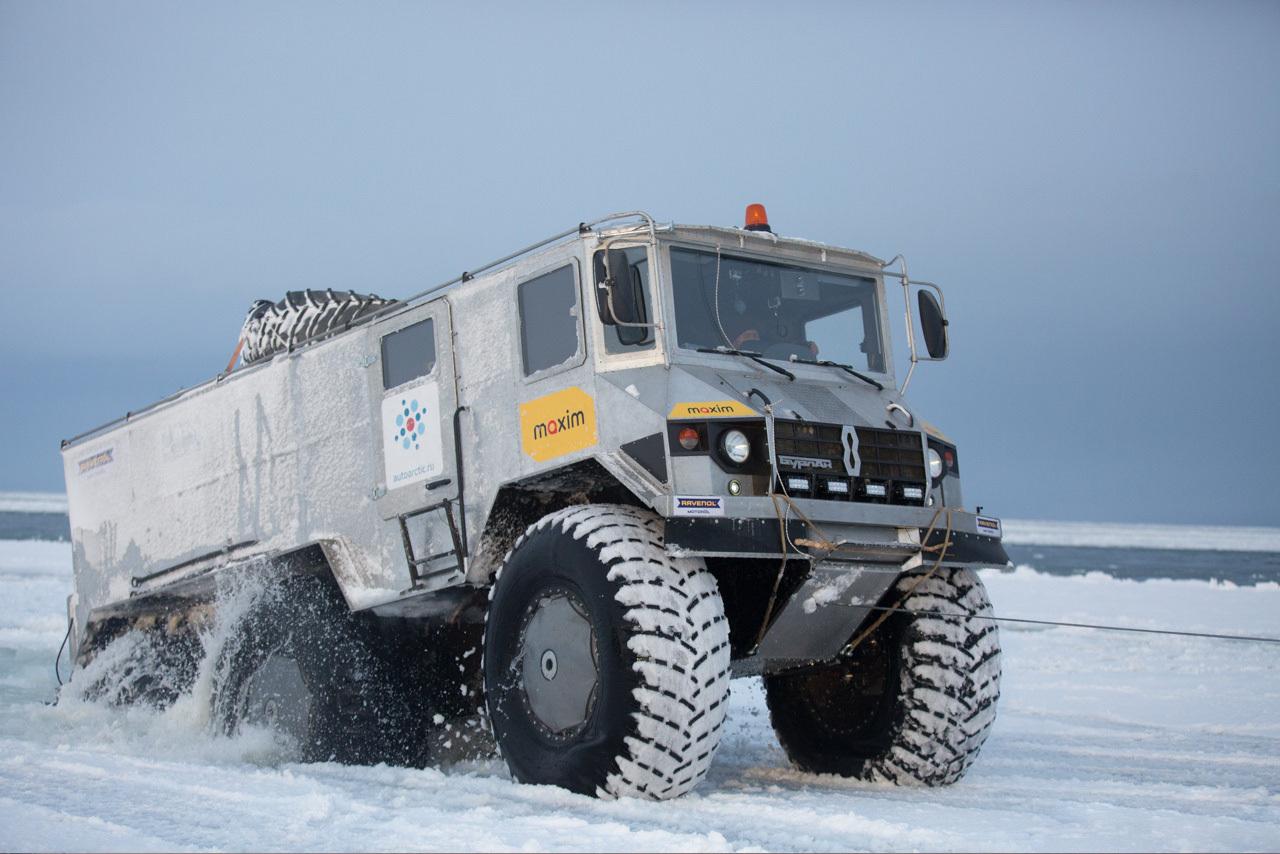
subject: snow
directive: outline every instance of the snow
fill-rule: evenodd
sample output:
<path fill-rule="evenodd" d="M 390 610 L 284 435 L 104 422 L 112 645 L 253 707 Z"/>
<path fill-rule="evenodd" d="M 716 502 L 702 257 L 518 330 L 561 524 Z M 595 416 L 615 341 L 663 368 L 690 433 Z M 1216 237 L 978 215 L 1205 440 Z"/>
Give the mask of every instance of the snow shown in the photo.
<path fill-rule="evenodd" d="M 1267 552 L 1280 552 L 1280 528 L 1270 527 L 1189 526 L 1179 525 L 1049 521 L 1039 520 L 1003 519 L 1004 543 L 1018 545 L 1073 546 L 1153 548 L 1160 549 Z"/>
<path fill-rule="evenodd" d="M 64 543 L 0 543 L 0 850 L 386 850 L 802 850 L 1280 850 L 1280 658 L 1274 645 L 1005 625 L 1003 696 L 993 733 L 973 769 L 961 783 L 945 789 L 899 788 L 804 774 L 791 769 L 771 733 L 759 680 L 735 680 L 723 743 L 704 785 L 677 801 L 595 800 L 547 787 L 516 785 L 497 761 L 441 770 L 272 763 L 260 732 L 232 739 L 210 736 L 199 702 L 180 703 L 164 713 L 69 700 L 53 708 L 53 657 L 65 629 L 65 598 L 70 589 L 70 547 Z M 998 615 L 1240 633 L 1280 635 L 1280 584 L 1245 587 L 1198 581 L 1119 581 L 1097 573 L 1075 577 L 1048 576 L 1022 568 L 983 573 Z"/>

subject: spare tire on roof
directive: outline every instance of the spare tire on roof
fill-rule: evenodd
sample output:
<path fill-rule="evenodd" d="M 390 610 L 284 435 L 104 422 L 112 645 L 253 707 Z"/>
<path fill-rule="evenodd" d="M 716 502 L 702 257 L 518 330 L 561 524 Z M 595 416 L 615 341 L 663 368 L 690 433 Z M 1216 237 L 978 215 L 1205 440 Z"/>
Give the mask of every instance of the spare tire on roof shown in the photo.
<path fill-rule="evenodd" d="M 261 299 L 253 303 L 241 331 L 241 357 L 246 365 L 266 359 L 277 353 L 287 350 L 312 337 L 343 328 L 357 320 L 397 302 L 371 294 L 358 294 L 353 291 L 337 292 L 330 290 L 289 291 L 279 303 Z"/>

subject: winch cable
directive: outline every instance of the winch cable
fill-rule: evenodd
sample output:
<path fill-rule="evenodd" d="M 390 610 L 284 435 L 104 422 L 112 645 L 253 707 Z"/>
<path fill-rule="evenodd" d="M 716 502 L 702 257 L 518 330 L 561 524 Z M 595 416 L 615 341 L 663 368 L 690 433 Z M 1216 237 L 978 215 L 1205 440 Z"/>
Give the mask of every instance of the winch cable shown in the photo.
<path fill-rule="evenodd" d="M 893 608 L 898 609 L 903 605 L 916 589 L 935 574 L 941 566 L 951 545 L 952 521 L 952 512 L 950 508 L 937 508 L 919 548 L 921 552 L 937 552 L 937 556 L 933 564 L 927 572 L 916 577 L 907 589 L 903 591 Z M 890 617 L 893 611 L 884 611 L 856 636 L 842 651 L 846 655 L 855 649 Z M 934 545 L 925 545 L 932 538 L 939 516 L 945 511 L 946 526 L 942 541 Z"/>
<path fill-rule="evenodd" d="M 55 676 L 60 687 L 64 684 L 60 672 L 60 661 L 63 651 L 66 647 L 73 627 L 73 622 L 69 617 L 68 622 L 67 630 L 55 658 Z"/>
<path fill-rule="evenodd" d="M 794 544 L 790 542 L 787 530 L 787 514 L 779 508 L 778 497 L 774 487 L 775 482 L 782 484 L 776 469 L 774 442 L 774 412 L 772 404 L 763 393 L 758 393 L 765 402 L 763 409 L 766 421 L 767 450 L 770 456 L 770 483 L 768 489 L 768 496 L 772 502 L 779 524 L 781 560 L 751 654 L 755 654 L 768 628 L 777 601 L 777 597 Z M 719 263 L 717 259 L 717 322 L 718 320 L 718 297 Z M 785 496 L 790 503 L 789 496 Z"/>
<path fill-rule="evenodd" d="M 782 490 L 781 495 L 774 491 L 772 483 L 769 492 L 780 526 L 780 541 L 783 557 L 755 644 L 757 650 L 768 627 L 788 560 L 792 552 L 808 558 L 811 565 L 827 557 L 840 548 L 844 541 L 833 541 L 799 508 L 786 490 L 782 477 L 775 477 Z M 952 519 L 950 508 L 937 508 L 919 547 L 921 552 L 939 552 L 933 565 L 925 574 L 918 576 L 896 604 L 900 607 L 918 586 L 935 574 L 942 564 L 951 545 Z M 787 522 L 791 510 L 807 525 L 818 540 L 799 539 L 798 544 L 817 547 L 825 553 L 821 557 L 803 552 L 787 532 Z M 844 648 L 845 653 L 850 652 L 887 619 L 890 614 L 882 614 L 864 631 Z M 945 510 L 947 522 L 942 542 L 931 546 L 922 545 L 931 539 L 940 516 Z M 772 405 L 765 405 L 766 419 L 772 419 Z M 779 497 L 786 504 L 785 510 L 779 508 Z"/>
<path fill-rule="evenodd" d="M 713 288 L 714 310 L 715 318 L 718 328 L 727 347 L 733 349 L 737 348 L 730 340 L 723 326 L 721 318 L 719 293 L 721 266 L 721 247 L 717 243 L 716 250 L 716 263 L 714 284 Z"/>
<path fill-rule="evenodd" d="M 922 545 L 920 552 L 937 552 L 937 556 L 929 570 L 915 579 L 893 606 L 868 606 L 868 610 L 880 612 L 880 616 L 854 638 L 841 652 L 846 655 L 859 645 L 894 613 L 961 620 L 978 619 L 998 623 L 1023 624 L 1169 636 L 1274 644 L 1280 644 L 1280 638 L 1170 629 L 1154 629 L 1068 621 L 924 611 L 900 607 L 917 588 L 936 573 L 941 566 L 951 545 L 952 521 L 950 508 L 939 508 L 935 513 L 922 540 L 925 544 L 931 539 L 940 515 L 946 511 L 943 541 L 933 545 Z M 781 542 L 784 555 L 801 551 L 786 531 L 786 520 L 791 510 L 809 526 L 817 540 L 800 539 L 798 543 L 820 549 L 824 552 L 823 558 L 807 555 L 812 563 L 821 560 L 838 549 L 841 543 L 830 540 L 820 529 L 794 502 L 783 486 L 782 495 L 770 491 L 779 521 Z M 780 569 L 756 646 L 758 646 L 768 624 L 782 576 Z M 779 508 L 779 498 L 785 503 L 787 510 Z"/>
<path fill-rule="evenodd" d="M 1237 635 L 1169 629 L 1156 629 L 1065 621 L 972 614 L 968 614 L 926 611 L 886 606 L 869 606 L 871 610 L 889 613 L 896 613 L 961 620 L 976 619 L 999 623 L 1011 623 L 1088 629 L 1096 630 L 1237 641 L 1280 644 L 1280 638 L 1263 636 Z"/>

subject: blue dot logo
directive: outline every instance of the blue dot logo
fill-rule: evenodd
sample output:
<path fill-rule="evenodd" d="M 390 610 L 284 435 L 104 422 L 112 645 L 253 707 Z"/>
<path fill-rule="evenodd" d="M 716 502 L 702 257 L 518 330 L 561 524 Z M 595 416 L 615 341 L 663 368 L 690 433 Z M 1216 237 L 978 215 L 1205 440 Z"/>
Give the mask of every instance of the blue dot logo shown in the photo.
<path fill-rule="evenodd" d="M 426 431 L 424 421 L 426 413 L 417 399 L 408 402 L 401 400 L 402 411 L 396 415 L 395 422 L 397 429 L 392 438 L 392 442 L 398 442 L 404 450 L 409 450 L 411 446 L 415 450 L 421 450 L 421 445 L 419 441 Z"/>

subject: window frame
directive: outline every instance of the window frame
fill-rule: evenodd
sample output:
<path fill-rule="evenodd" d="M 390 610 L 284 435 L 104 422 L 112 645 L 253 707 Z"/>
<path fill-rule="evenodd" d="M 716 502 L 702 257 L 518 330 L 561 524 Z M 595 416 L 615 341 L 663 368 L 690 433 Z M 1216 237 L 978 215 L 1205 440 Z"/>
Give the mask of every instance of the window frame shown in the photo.
<path fill-rule="evenodd" d="M 437 372 L 441 360 L 436 327 L 436 321 L 434 316 L 429 315 L 379 335 L 378 344 L 382 392 L 386 394 L 416 381 L 427 379 Z M 386 343 L 387 339 L 404 332 L 423 323 L 430 323 L 432 347 L 430 368 L 423 373 L 415 375 L 395 385 L 387 385 L 387 360 Z"/>
<path fill-rule="evenodd" d="M 594 369 L 600 372 L 608 372 L 668 364 L 669 343 L 667 339 L 668 330 L 665 318 L 669 316 L 667 301 L 665 240 L 654 240 L 636 235 L 634 239 L 612 240 L 613 248 L 647 248 L 650 268 L 650 322 L 657 324 L 654 333 L 655 347 L 613 353 L 606 351 L 605 328 L 599 313 L 593 290 L 588 290 L 586 302 L 589 306 L 590 318 L 588 333 L 591 337 L 594 356 Z M 584 245 L 582 261 L 591 278 L 584 286 L 594 290 L 594 253 L 600 249 L 600 241 Z"/>
<path fill-rule="evenodd" d="M 514 364 L 520 368 L 523 384 L 529 384 L 579 367 L 586 362 L 587 352 L 582 291 L 581 264 L 577 256 L 561 257 L 521 275 L 515 285 L 514 307 L 517 335 L 513 337 L 515 355 Z M 572 269 L 574 289 L 574 305 L 576 324 L 576 348 L 573 354 L 562 362 L 525 375 L 524 344 L 524 320 L 520 303 L 520 288 L 529 282 L 566 268 Z"/>
<path fill-rule="evenodd" d="M 721 250 L 724 254 L 767 263 L 800 266 L 842 275 L 866 278 L 873 281 L 878 305 L 877 327 L 880 333 L 885 365 L 884 372 L 862 371 L 889 387 L 896 387 L 893 341 L 890 332 L 890 322 L 883 274 L 854 265 L 801 257 L 791 254 L 776 254 L 765 251 L 754 251 L 751 247 L 721 244 Z M 665 310 L 669 312 L 672 319 L 665 333 L 669 336 L 668 345 L 674 357 L 686 362 L 718 364 L 723 357 L 719 354 L 706 354 L 680 345 L 675 300 L 675 289 L 673 279 L 662 295 Z M 716 252 L 716 244 L 686 239 L 664 241 L 663 249 L 664 261 L 671 270 L 670 251 L 680 249 L 712 253 Z M 785 363 L 781 365 L 794 372 L 806 372 L 830 376 L 831 369 L 820 366 L 801 363 Z M 777 359 L 768 359 L 772 362 L 782 362 Z"/>
<path fill-rule="evenodd" d="M 589 275 L 589 291 L 594 309 L 593 317 L 601 333 L 598 337 L 601 356 L 612 358 L 623 358 L 647 353 L 659 348 L 663 329 L 657 318 L 659 301 L 655 283 L 656 253 L 648 242 L 631 245 L 625 244 L 610 248 L 625 251 L 640 250 L 645 253 L 646 274 L 648 278 L 647 285 L 642 286 L 642 292 L 647 291 L 643 308 L 646 315 L 646 323 L 650 324 L 648 343 L 636 345 L 619 344 L 620 349 L 610 350 L 610 330 L 616 331 L 619 327 L 606 325 L 596 298 L 596 290 L 598 286 L 596 264 L 597 255 L 605 250 L 598 245 L 587 252 Z"/>

